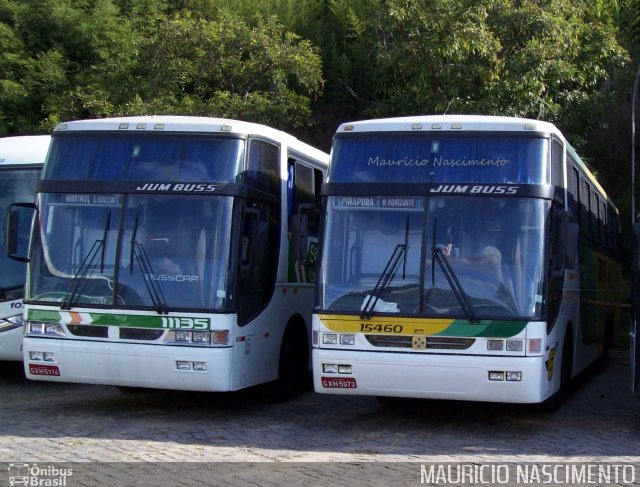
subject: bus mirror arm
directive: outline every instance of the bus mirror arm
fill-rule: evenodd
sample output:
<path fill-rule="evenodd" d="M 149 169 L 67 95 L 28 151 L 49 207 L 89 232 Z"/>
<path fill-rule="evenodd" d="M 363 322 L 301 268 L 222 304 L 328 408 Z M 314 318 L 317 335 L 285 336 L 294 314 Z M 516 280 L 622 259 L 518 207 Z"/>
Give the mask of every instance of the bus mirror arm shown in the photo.
<path fill-rule="evenodd" d="M 10 205 L 10 209 L 8 214 L 5 238 L 5 242 L 7 251 L 7 256 L 12 260 L 25 263 L 29 262 L 31 260 L 26 256 L 22 256 L 16 255 L 18 251 L 18 243 L 20 220 L 20 212 L 17 208 L 27 208 L 32 210 L 31 217 L 35 213 L 36 207 L 34 203 L 15 203 Z"/>

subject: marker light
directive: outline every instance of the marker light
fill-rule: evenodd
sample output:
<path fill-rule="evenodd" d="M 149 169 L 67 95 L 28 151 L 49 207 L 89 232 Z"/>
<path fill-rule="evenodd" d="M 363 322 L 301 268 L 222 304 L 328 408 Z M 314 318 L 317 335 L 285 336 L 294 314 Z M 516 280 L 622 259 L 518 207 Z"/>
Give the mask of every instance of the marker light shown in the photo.
<path fill-rule="evenodd" d="M 227 345 L 229 342 L 229 330 L 212 330 L 211 333 L 211 343 L 214 345 Z"/>
<path fill-rule="evenodd" d="M 531 353 L 541 353 L 542 349 L 542 340 L 540 339 L 529 339 L 528 342 L 528 352 Z"/>

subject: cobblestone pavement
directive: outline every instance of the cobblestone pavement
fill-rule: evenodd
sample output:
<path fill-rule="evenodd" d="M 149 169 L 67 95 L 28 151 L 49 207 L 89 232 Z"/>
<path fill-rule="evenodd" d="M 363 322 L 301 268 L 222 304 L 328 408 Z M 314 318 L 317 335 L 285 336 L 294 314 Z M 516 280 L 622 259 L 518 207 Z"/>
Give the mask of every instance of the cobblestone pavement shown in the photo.
<path fill-rule="evenodd" d="M 355 478 L 368 461 L 386 462 L 366 471 L 370 476 L 366 485 L 406 485 L 392 480 L 409 471 L 415 484 L 420 482 L 420 472 L 413 462 L 640 462 L 640 399 L 628 391 L 628 365 L 625 352 L 615 352 L 601 373 L 589 374 L 573 386 L 562 409 L 554 415 L 526 406 L 430 401 L 410 402 L 398 410 L 381 409 L 375 398 L 319 395 L 308 391 L 286 403 L 270 404 L 256 397 L 255 390 L 224 394 L 159 391 L 127 395 L 112 387 L 26 381 L 18 364 L 0 364 L 0 403 L 4 414 L 0 426 L 0 462 L 104 462 L 112 467 L 101 480 L 98 473 L 83 485 L 96 485 L 131 478 L 125 463 L 118 478 L 116 462 L 154 462 L 138 464 L 142 472 L 174 472 L 184 462 L 224 462 L 224 476 L 191 477 L 200 485 L 282 485 L 278 472 L 296 484 L 323 485 L 328 470 L 332 472 L 325 485 L 345 485 L 337 479 Z M 243 477 L 243 462 L 272 462 L 300 462 L 268 468 L 266 477 Z M 330 462 L 314 469 L 306 462 Z M 139 479 L 131 485 L 148 485 Z M 6 482 L 1 471 L 0 482 Z"/>

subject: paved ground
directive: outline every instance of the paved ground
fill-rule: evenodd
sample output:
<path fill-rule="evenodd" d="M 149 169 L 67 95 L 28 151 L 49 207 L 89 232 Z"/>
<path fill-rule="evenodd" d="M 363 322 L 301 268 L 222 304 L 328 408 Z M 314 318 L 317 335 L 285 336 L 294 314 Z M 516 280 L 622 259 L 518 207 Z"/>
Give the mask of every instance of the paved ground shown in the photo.
<path fill-rule="evenodd" d="M 29 382 L 14 363 L 0 365 L 0 403 L 4 414 L 0 426 L 0 461 L 43 465 L 64 462 L 93 462 L 75 466 L 76 477 L 69 477 L 67 485 L 163 485 L 174 474 L 183 482 L 190 479 L 199 485 L 416 485 L 420 483 L 420 463 L 433 462 L 540 462 L 640 462 L 640 398 L 628 393 L 628 367 L 625 352 L 616 352 L 602 373 L 589 375 L 574 386 L 562 410 L 552 415 L 529 407 L 505 405 L 427 401 L 406 404 L 401 410 L 383 410 L 374 398 L 327 396 L 307 392 L 284 404 L 270 404 L 255 397 L 254 391 L 226 394 L 159 392 L 126 395 L 113 387 Z M 286 464 L 233 463 L 229 462 L 301 462 Z M 8 484 L 8 477 L 0 469 L 0 485 Z M 184 467 L 183 462 L 208 462 Z M 133 466 L 117 462 L 145 462 Z M 640 469 L 635 479 L 640 485 Z M 307 462 L 332 462 L 313 465 Z"/>

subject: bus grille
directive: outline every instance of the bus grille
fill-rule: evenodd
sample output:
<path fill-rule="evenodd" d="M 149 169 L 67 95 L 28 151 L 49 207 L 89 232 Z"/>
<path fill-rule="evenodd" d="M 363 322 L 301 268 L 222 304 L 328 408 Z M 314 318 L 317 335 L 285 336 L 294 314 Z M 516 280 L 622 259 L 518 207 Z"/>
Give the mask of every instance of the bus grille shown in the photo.
<path fill-rule="evenodd" d="M 73 324 L 68 324 L 67 328 L 72 335 L 84 337 L 97 338 L 108 338 L 108 326 L 83 325 Z"/>
<path fill-rule="evenodd" d="M 145 329 L 133 328 L 120 328 L 120 339 L 141 340 L 147 340 L 151 341 L 159 338 L 164 334 L 164 330 Z"/>
<path fill-rule="evenodd" d="M 471 338 L 445 337 L 426 337 L 426 349 L 451 350 L 465 350 L 469 348 L 475 343 L 475 339 Z M 413 337 L 404 335 L 364 335 L 371 345 L 379 347 L 413 348 Z"/>

